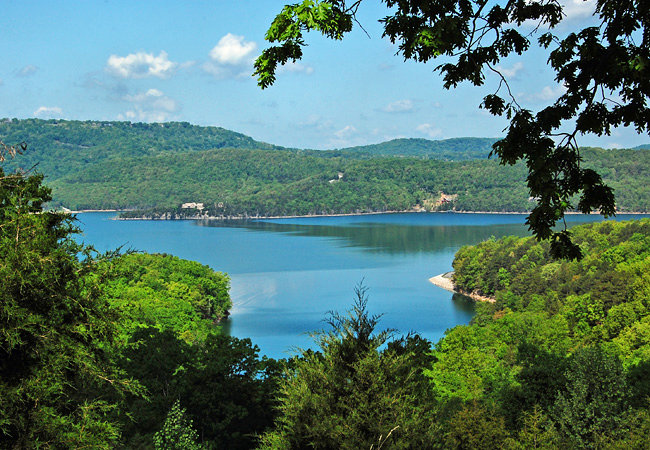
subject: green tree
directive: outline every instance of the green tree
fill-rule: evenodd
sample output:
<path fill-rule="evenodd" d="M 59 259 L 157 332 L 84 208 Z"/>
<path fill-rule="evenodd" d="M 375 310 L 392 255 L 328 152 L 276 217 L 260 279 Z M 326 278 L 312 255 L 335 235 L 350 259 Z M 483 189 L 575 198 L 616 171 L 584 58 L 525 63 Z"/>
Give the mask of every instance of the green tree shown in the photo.
<path fill-rule="evenodd" d="M 495 449 L 504 448 L 508 437 L 508 433 L 505 427 L 504 419 L 475 401 L 471 401 L 465 406 L 452 416 L 447 425 L 447 432 L 445 433 L 446 443 L 446 448 L 455 449 Z"/>
<path fill-rule="evenodd" d="M 169 412 L 162 428 L 154 437 L 154 445 L 156 450 L 199 450 L 205 448 L 198 443 L 198 432 L 193 428 L 191 420 L 187 418 L 185 410 L 180 407 L 180 402 L 177 400 L 172 406 Z"/>
<path fill-rule="evenodd" d="M 552 417 L 559 426 L 561 432 L 579 447 L 592 445 L 600 435 L 617 433 L 624 423 L 629 407 L 629 392 L 625 375 L 620 360 L 615 356 L 609 355 L 599 347 L 581 349 L 573 355 L 571 363 L 566 373 L 567 384 L 564 390 L 560 392 L 552 410 Z"/>
<path fill-rule="evenodd" d="M 279 416 L 275 430 L 264 435 L 262 439 L 262 448 L 290 448 L 297 449 L 310 447 L 323 449 L 336 448 L 348 449 L 369 448 L 431 448 L 436 435 L 433 429 L 437 426 L 433 418 L 435 408 L 426 381 L 419 368 L 427 354 L 430 350 L 421 340 L 412 337 L 392 342 L 384 349 L 392 334 L 390 330 L 374 332 L 380 317 L 370 315 L 367 309 L 366 289 L 358 285 L 353 309 L 346 315 L 331 313 L 328 322 L 333 330 L 320 332 L 313 334 L 320 351 L 305 351 L 296 359 L 280 386 Z"/>
<path fill-rule="evenodd" d="M 94 252 L 72 239 L 77 230 L 72 216 L 43 211 L 43 203 L 50 200 L 50 190 L 42 185 L 42 175 L 31 175 L 20 172 L 6 174 L 0 170 L 0 322 L 0 447 L 43 448 L 113 447 L 119 437 L 119 429 L 107 416 L 115 408 L 102 397 L 100 392 L 134 390 L 134 386 L 122 377 L 112 362 L 109 352 L 115 330 L 114 323 L 117 318 L 101 296 L 101 283 L 106 274 L 98 270 Z"/>
<path fill-rule="evenodd" d="M 398 52 L 408 59 L 424 63 L 442 56 L 447 61 L 436 68 L 442 75 L 445 88 L 450 89 L 465 81 L 481 87 L 485 82 L 486 73 L 495 73 L 499 81 L 496 91 L 485 96 L 480 106 L 496 116 L 504 115 L 511 121 L 506 137 L 493 145 L 493 150 L 502 164 L 513 164 L 523 159 L 528 169 L 527 183 L 531 196 L 538 199 L 526 222 L 537 238 L 551 240 L 552 253 L 556 256 L 576 258 L 582 255 L 566 228 L 555 232 L 553 228 L 571 206 L 574 196 L 579 195 L 577 210 L 587 213 L 598 209 L 605 217 L 615 213 L 614 194 L 596 171 L 582 167 L 582 158 L 576 137 L 587 132 L 599 135 L 608 134 L 618 125 L 634 126 L 639 133 L 650 130 L 650 19 L 641 0 L 598 0 L 594 15 L 596 24 L 560 37 L 552 32 L 563 18 L 563 6 L 557 1 L 538 0 L 489 3 L 485 0 L 452 1 L 432 0 L 384 0 L 390 14 L 382 19 L 385 37 L 398 44 Z M 255 63 L 255 74 L 262 89 L 274 84 L 277 66 L 302 58 L 306 32 L 317 31 L 329 38 L 339 40 L 351 31 L 363 0 L 304 0 L 299 3 L 285 6 L 272 23 L 265 36 L 268 41 L 277 44 L 264 50 Z M 548 62 L 556 74 L 556 80 L 566 86 L 566 92 L 552 104 L 535 113 L 520 107 L 510 90 L 506 79 L 496 68 L 500 60 L 512 55 L 520 55 L 531 48 L 534 35 L 539 46 L 549 52 Z M 530 34 L 519 28 L 526 20 L 537 24 Z M 572 127 L 572 131 L 564 132 L 565 127 Z"/>

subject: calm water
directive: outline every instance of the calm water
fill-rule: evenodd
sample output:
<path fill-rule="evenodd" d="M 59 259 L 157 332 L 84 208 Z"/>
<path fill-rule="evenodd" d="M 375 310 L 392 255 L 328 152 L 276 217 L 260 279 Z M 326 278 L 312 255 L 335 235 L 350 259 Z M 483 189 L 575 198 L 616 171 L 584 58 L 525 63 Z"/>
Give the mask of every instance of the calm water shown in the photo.
<path fill-rule="evenodd" d="M 231 294 L 234 304 L 225 327 L 234 336 L 251 338 L 264 354 L 273 357 L 288 357 L 295 347 L 310 347 L 311 340 L 306 333 L 325 327 L 323 320 L 329 310 L 344 311 L 352 304 L 354 286 L 362 280 L 369 289 L 369 307 L 372 313 L 383 313 L 382 327 L 398 329 L 401 334 L 415 331 L 432 340 L 438 340 L 448 328 L 469 322 L 473 314 L 473 304 L 465 298 L 445 291 L 430 284 L 427 278 L 450 270 L 454 254 L 461 245 L 477 243 L 492 236 L 527 235 L 523 215 L 424 213 L 285 219 L 226 223 L 215 221 L 115 221 L 113 213 L 85 213 L 78 215 L 84 232 L 84 240 L 101 251 L 122 246 L 148 252 L 162 252 L 197 261 L 229 274 L 232 281 Z M 599 220 L 598 216 L 569 216 L 571 222 Z M 641 217 L 621 215 L 618 220 Z"/>

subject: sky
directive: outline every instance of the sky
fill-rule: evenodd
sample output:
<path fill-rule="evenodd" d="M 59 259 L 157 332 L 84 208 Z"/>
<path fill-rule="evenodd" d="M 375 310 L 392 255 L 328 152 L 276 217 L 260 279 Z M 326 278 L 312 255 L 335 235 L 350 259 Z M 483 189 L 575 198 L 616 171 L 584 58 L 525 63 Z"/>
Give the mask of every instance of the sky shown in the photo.
<path fill-rule="evenodd" d="M 266 30 L 285 2 L 276 0 L 136 1 L 1 0 L 3 28 L 0 34 L 0 117 L 87 120 L 126 120 L 136 122 L 187 121 L 195 125 L 216 126 L 240 132 L 267 143 L 296 148 L 329 149 L 376 143 L 397 138 L 503 137 L 507 119 L 493 117 L 478 107 L 483 96 L 494 91 L 499 81 L 489 76 L 484 87 L 465 85 L 445 91 L 434 61 L 424 64 L 408 61 L 396 54 L 397 48 L 383 37 L 379 19 L 389 14 L 384 4 L 375 0 L 365 0 L 357 16 L 365 31 L 358 26 L 340 43 L 313 33 L 308 34 L 303 60 L 280 70 L 275 85 L 262 91 L 252 76 L 252 61 L 268 44 L 263 40 Z M 563 93 L 546 64 L 546 55 L 537 48 L 527 54 L 502 60 L 500 67 L 520 105 L 537 111 Z M 638 135 L 633 129 L 617 128 L 610 137 L 580 136 L 579 146 L 629 147 L 650 143 L 649 135 Z M 562 34 L 589 23 L 595 1 L 567 0 L 567 17 L 557 30 Z"/>

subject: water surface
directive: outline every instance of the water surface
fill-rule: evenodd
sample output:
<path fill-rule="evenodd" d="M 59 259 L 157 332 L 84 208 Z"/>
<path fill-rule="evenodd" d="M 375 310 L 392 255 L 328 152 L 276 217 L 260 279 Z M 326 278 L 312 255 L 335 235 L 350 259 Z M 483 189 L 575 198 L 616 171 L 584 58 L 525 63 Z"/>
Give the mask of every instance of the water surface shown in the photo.
<path fill-rule="evenodd" d="M 438 340 L 449 327 L 469 322 L 473 314 L 473 302 L 429 284 L 428 277 L 450 270 L 454 253 L 463 245 L 477 243 L 492 236 L 527 235 L 524 215 L 503 214 L 416 213 L 331 217 L 294 218 L 242 222 L 198 221 L 115 221 L 113 213 L 86 213 L 78 215 L 84 232 L 84 240 L 103 251 L 122 246 L 148 252 L 170 253 L 180 257 L 197 261 L 229 274 L 232 281 L 231 295 L 234 305 L 225 327 L 233 336 L 251 338 L 264 354 L 273 357 L 288 357 L 294 348 L 310 346 L 311 340 L 307 333 L 325 327 L 323 320 L 329 310 L 344 311 L 352 304 L 354 286 L 362 281 L 369 289 L 369 308 L 374 313 L 383 313 L 381 328 L 395 328 L 401 333 L 418 332 L 428 339 Z M 569 216 L 568 221 L 575 223 L 601 219 L 597 216 Z M 618 220 L 640 217 L 621 215 Z"/>

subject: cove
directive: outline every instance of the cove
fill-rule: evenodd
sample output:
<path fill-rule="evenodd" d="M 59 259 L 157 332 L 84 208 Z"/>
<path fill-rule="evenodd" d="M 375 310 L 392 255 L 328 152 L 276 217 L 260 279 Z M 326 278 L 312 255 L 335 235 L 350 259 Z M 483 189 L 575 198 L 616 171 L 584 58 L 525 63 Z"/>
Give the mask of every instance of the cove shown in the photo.
<path fill-rule="evenodd" d="M 383 315 L 380 327 L 396 329 L 399 334 L 418 332 L 425 338 L 435 341 L 442 337 L 446 329 L 470 322 L 475 304 L 465 297 L 442 290 L 428 282 L 429 277 L 451 270 L 454 253 L 463 245 L 475 244 L 485 239 L 510 235 L 524 236 L 529 234 L 524 224 L 525 214 L 402 213 L 353 216 L 292 218 L 249 221 L 114 221 L 115 213 L 78 213 L 84 241 L 102 251 L 123 247 L 141 251 L 173 254 L 182 258 L 194 260 L 231 275 L 233 306 L 230 317 L 224 324 L 225 331 L 239 338 L 251 338 L 264 355 L 277 358 L 290 356 L 295 349 L 309 347 L 312 342 L 309 333 L 327 326 L 323 321 L 328 311 L 344 311 L 351 306 L 354 286 L 362 281 L 368 289 L 370 312 Z M 571 224 L 601 220 L 600 216 L 570 215 L 567 219 Z M 616 220 L 645 217 L 649 215 L 618 215 Z"/>

